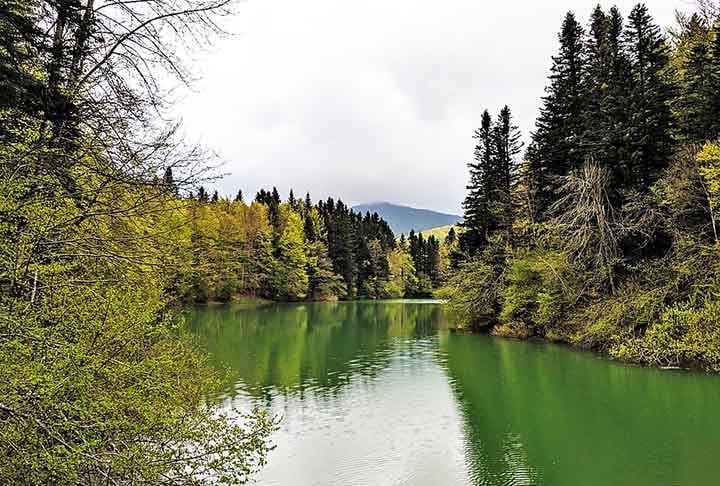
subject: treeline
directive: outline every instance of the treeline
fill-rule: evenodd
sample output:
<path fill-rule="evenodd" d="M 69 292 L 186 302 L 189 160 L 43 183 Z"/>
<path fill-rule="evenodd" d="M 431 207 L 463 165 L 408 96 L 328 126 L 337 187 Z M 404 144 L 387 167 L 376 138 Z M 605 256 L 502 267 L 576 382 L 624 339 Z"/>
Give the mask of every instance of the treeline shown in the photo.
<path fill-rule="evenodd" d="M 201 186 L 192 197 L 186 201 L 188 234 L 184 254 L 187 259 L 175 279 L 178 295 L 187 302 L 228 301 L 235 295 L 256 296 L 277 300 L 323 300 L 369 298 L 429 297 L 441 281 L 440 243 L 433 237 L 426 239 L 412 232 L 408 240 L 403 235 L 398 242 L 388 224 L 376 214 L 358 214 L 341 201 L 330 198 L 313 203 L 308 193 L 304 199 L 296 198 L 292 190 L 284 202 L 275 188 L 268 190 L 261 189 L 250 204 L 245 204 L 241 190 L 233 200 L 220 197 L 216 191 L 211 197 Z M 164 175 L 165 185 L 172 190 L 172 171 Z"/>
<path fill-rule="evenodd" d="M 705 1 L 695 14 L 678 16 L 678 25 L 666 35 L 653 21 L 646 6 L 638 3 L 625 20 L 618 9 L 595 8 L 586 28 L 569 12 L 563 21 L 542 108 L 523 160 L 518 129 L 513 124 L 510 109 L 505 107 L 494 120 L 487 111 L 482 115 L 464 208 L 466 221 L 452 254 L 453 274 L 444 292 L 465 326 L 491 328 L 495 333 L 522 337 L 536 335 L 601 350 L 623 359 L 664 366 L 694 365 L 720 371 L 720 265 L 716 215 L 720 188 L 720 11 Z"/>

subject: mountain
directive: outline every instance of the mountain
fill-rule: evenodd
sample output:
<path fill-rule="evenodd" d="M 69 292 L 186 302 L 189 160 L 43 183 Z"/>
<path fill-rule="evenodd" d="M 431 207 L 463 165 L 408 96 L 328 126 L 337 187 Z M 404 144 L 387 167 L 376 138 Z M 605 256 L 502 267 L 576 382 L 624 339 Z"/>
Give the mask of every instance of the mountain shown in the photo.
<path fill-rule="evenodd" d="M 363 213 L 368 212 L 372 213 L 377 212 L 384 220 L 388 222 L 397 236 L 403 233 L 407 235 L 412 228 L 417 232 L 441 226 L 452 225 L 462 220 L 461 216 L 437 212 L 432 210 L 422 209 L 399 205 L 386 202 L 370 203 L 357 205 L 352 208 L 355 212 L 359 212 Z"/>

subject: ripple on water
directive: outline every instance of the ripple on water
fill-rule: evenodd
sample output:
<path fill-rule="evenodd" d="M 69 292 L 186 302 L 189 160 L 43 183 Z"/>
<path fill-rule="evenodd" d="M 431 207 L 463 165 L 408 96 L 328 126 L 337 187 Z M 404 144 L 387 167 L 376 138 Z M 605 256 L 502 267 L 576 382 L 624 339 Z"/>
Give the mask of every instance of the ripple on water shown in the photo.
<path fill-rule="evenodd" d="M 205 335 L 201 324 L 194 326 L 221 364 L 230 364 L 240 377 L 227 400 L 243 412 L 258 404 L 283 418 L 267 467 L 258 475 L 258 485 L 413 485 L 482 485 L 603 486 L 607 484 L 631 484 L 635 486 L 715 484 L 720 474 L 717 452 L 720 448 L 720 379 L 692 374 L 672 374 L 623 366 L 560 347 L 438 332 L 434 328 L 445 328 L 440 308 L 430 304 L 352 304 L 283 306 L 244 313 L 224 314 L 218 309 L 207 309 L 208 328 Z"/>

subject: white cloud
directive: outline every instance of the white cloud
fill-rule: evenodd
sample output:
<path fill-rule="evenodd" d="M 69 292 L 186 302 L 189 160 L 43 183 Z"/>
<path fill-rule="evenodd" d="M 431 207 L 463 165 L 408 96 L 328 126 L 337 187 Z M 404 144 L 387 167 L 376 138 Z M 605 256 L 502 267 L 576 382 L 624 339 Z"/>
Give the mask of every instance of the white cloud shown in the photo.
<path fill-rule="evenodd" d="M 484 107 L 496 111 L 504 104 L 510 104 L 524 133 L 530 132 L 542 96 L 551 56 L 555 54 L 558 28 L 566 11 L 573 9 L 581 20 L 588 18 L 595 1 L 582 1 L 382 0 L 247 0 L 229 29 L 243 34 L 221 42 L 197 64 L 203 79 L 178 107 L 188 133 L 219 153 L 229 175 L 217 185 L 227 196 L 242 188 L 250 197 L 260 187 L 276 186 L 285 195 L 292 186 L 298 195 L 309 190 L 314 199 L 331 195 L 352 203 L 376 200 L 387 200 L 447 211 L 459 211 L 466 181 L 466 163 L 472 158 L 472 135 Z M 650 9 L 661 24 L 670 25 L 674 8 L 687 6 L 671 0 L 653 0 Z M 618 1 L 618 5 L 626 15 L 634 2 Z"/>

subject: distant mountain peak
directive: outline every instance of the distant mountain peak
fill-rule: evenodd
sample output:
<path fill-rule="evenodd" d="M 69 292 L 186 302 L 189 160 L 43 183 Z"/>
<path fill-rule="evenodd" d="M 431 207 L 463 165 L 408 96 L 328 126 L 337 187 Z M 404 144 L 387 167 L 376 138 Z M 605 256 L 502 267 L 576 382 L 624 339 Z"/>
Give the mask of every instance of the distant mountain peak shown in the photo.
<path fill-rule="evenodd" d="M 357 212 L 366 213 L 364 212 L 376 213 L 384 219 L 398 236 L 402 233 L 406 234 L 413 230 L 418 232 L 442 226 L 451 225 L 463 220 L 461 216 L 457 215 L 392 203 L 385 201 L 377 201 L 375 202 L 355 205 L 352 209 Z"/>

